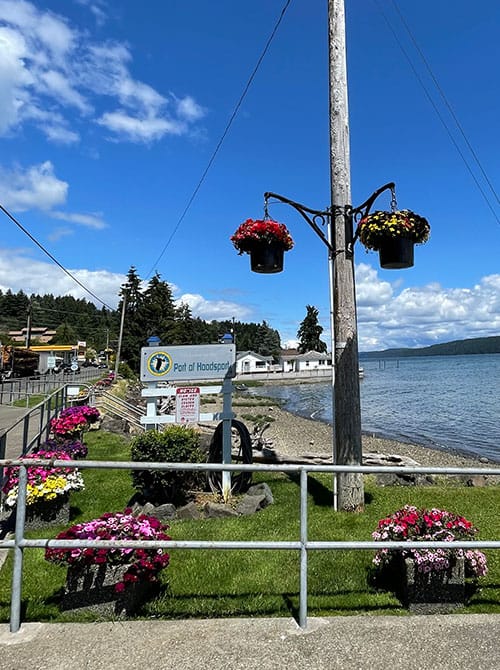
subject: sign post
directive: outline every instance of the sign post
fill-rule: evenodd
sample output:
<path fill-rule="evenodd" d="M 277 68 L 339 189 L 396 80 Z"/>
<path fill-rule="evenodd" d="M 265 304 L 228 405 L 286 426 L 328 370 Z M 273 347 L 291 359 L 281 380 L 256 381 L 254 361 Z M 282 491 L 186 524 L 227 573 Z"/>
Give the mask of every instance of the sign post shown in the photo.
<path fill-rule="evenodd" d="M 234 416 L 232 409 L 232 379 L 235 375 L 236 348 L 234 344 L 218 344 L 213 345 L 157 346 L 142 348 L 140 379 L 149 387 L 142 390 L 142 396 L 147 398 L 146 416 L 141 417 L 141 423 L 145 424 L 147 429 L 152 429 L 160 424 L 173 422 L 183 425 L 201 420 L 214 420 L 221 419 L 223 423 L 223 464 L 231 464 L 231 423 Z M 222 413 L 200 413 L 200 395 L 211 394 L 223 392 L 223 402 Z M 175 415 L 157 415 L 157 399 L 164 396 L 175 396 L 176 402 Z M 176 382 L 195 382 L 222 379 L 222 386 L 193 386 L 165 387 L 165 383 Z M 222 471 L 222 493 L 226 502 L 231 494 L 231 472 Z"/>

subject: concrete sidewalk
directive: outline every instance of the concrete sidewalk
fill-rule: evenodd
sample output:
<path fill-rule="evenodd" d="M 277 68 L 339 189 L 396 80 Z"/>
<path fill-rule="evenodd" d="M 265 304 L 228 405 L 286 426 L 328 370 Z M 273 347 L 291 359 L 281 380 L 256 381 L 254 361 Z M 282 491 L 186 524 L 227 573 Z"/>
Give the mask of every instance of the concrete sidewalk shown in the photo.
<path fill-rule="evenodd" d="M 359 616 L 310 619 L 308 629 L 302 632 L 290 618 L 169 621 L 147 621 L 76 624 L 25 624 L 17 634 L 11 634 L 6 624 L 0 625 L 0 669 L 7 670 L 26 668 L 33 670 L 174 670 L 296 670 L 380 670 L 390 668 L 418 670 L 461 670 L 472 668 L 479 670 L 498 670 L 500 666 L 500 615 L 481 615 L 436 615 L 399 617 L 377 616 Z"/>

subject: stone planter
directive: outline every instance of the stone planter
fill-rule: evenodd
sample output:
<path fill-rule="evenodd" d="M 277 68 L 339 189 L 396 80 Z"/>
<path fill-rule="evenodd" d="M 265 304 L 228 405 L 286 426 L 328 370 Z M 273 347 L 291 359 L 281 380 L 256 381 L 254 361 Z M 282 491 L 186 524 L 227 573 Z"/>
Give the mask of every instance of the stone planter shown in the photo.
<path fill-rule="evenodd" d="M 69 493 L 57 496 L 52 500 L 42 500 L 33 504 L 26 506 L 25 527 L 28 530 L 42 529 L 54 525 L 68 525 L 70 518 L 70 510 Z M 15 520 L 15 509 L 13 513 Z"/>
<path fill-rule="evenodd" d="M 437 572 L 433 571 L 426 573 L 418 571 L 415 561 L 410 558 L 395 561 L 395 569 L 398 575 L 398 594 L 404 605 L 408 607 L 411 612 L 423 614 L 430 613 L 444 613 L 465 605 L 466 595 L 464 559 L 459 558 L 446 570 Z"/>
<path fill-rule="evenodd" d="M 156 584 L 149 582 L 139 582 L 130 584 L 121 592 L 116 592 L 115 585 L 122 580 L 129 565 L 109 565 L 104 563 L 99 565 L 73 566 L 68 567 L 65 589 L 60 606 L 62 611 L 91 612 L 101 616 L 116 619 L 132 614 L 153 595 Z"/>

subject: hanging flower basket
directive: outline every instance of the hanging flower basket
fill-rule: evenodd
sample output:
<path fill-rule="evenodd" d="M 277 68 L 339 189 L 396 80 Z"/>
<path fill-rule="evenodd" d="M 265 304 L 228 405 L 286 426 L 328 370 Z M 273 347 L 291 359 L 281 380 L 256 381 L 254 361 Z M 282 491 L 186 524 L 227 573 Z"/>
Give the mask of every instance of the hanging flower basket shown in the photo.
<path fill-rule="evenodd" d="M 257 220 L 249 219 L 242 223 L 230 239 L 240 255 L 247 252 L 250 256 L 251 262 L 251 270 L 258 273 L 276 273 L 283 271 L 284 252 L 292 249 L 294 243 L 286 226 L 270 219 L 264 220 Z"/>
<path fill-rule="evenodd" d="M 358 224 L 357 233 L 362 244 L 368 249 L 380 252 L 379 253 L 381 267 L 385 269 L 400 269 L 412 267 L 414 262 L 413 251 L 414 244 L 423 244 L 429 239 L 430 227 L 426 219 L 408 210 L 399 211 L 376 211 L 362 218 Z"/>

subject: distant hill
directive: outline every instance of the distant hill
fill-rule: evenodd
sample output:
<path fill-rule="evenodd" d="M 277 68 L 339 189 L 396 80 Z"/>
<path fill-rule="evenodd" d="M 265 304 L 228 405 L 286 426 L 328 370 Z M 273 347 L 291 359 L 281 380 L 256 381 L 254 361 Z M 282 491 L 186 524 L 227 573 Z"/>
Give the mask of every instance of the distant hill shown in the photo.
<path fill-rule="evenodd" d="M 380 351 L 364 352 L 360 352 L 360 358 L 366 359 L 375 358 L 386 358 L 403 357 L 426 356 L 463 355 L 476 354 L 491 354 L 500 353 L 500 336 L 494 336 L 459 340 L 418 348 L 397 348 Z"/>

